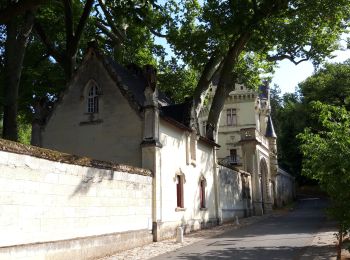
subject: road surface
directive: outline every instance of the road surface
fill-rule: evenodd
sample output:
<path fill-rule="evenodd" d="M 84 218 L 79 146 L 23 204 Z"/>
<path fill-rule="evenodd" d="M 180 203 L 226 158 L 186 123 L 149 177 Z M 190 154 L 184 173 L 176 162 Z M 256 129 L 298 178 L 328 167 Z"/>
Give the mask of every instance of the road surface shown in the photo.
<path fill-rule="evenodd" d="M 254 224 L 234 230 L 230 230 L 216 237 L 206 239 L 199 242 L 159 256 L 151 259 L 157 260 L 164 259 L 257 259 L 261 260 L 266 259 L 271 260 L 276 259 L 280 260 L 287 259 L 297 260 L 298 259 L 331 259 L 334 254 L 335 250 L 334 246 L 329 243 L 320 242 L 320 237 L 322 238 L 322 234 L 327 234 L 326 239 L 330 239 L 334 230 L 334 223 L 327 221 L 324 211 L 327 203 L 323 200 L 313 198 L 300 200 L 294 210 L 286 214 L 272 216 Z M 316 244 L 315 240 L 319 240 Z"/>

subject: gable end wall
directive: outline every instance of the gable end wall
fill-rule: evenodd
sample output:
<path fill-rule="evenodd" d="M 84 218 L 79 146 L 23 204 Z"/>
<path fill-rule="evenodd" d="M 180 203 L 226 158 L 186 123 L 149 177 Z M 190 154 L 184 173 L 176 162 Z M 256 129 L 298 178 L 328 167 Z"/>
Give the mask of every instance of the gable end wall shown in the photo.
<path fill-rule="evenodd" d="M 79 69 L 75 77 L 70 84 L 67 91 L 60 102 L 56 107 L 51 117 L 42 133 L 42 146 L 47 148 L 78 155 L 91 157 L 93 158 L 131 165 L 141 167 L 141 151 L 140 144 L 142 140 L 142 119 L 138 113 L 131 107 L 128 101 L 122 94 L 102 64 L 95 56 L 91 56 Z M 88 90 L 85 87 L 90 80 L 94 80 L 99 86 L 101 93 L 99 100 L 99 113 L 94 114 L 92 122 L 91 122 L 91 116 L 87 113 L 86 100 Z"/>

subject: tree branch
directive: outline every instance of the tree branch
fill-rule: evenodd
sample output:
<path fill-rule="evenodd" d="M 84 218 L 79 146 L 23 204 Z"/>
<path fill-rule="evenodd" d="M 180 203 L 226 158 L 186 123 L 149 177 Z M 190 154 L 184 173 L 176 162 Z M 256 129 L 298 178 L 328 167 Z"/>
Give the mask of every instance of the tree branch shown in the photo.
<path fill-rule="evenodd" d="M 255 0 L 251 1 L 253 2 L 253 8 L 255 15 L 258 11 L 258 8 L 257 1 Z"/>
<path fill-rule="evenodd" d="M 11 1 L 11 4 L 5 8 L 0 10 L 0 24 L 4 24 L 8 22 L 12 18 L 22 14 L 28 10 L 35 8 L 39 5 L 43 4 L 44 3 L 48 1 L 46 0 L 21 0 L 21 1 L 14 2 L 16 1 Z"/>
<path fill-rule="evenodd" d="M 46 34 L 40 23 L 36 20 L 35 20 L 34 24 L 34 28 L 37 34 L 42 42 L 45 46 L 49 55 L 53 57 L 58 63 L 62 65 L 64 59 L 62 54 L 56 49 L 51 41 Z"/>
<path fill-rule="evenodd" d="M 222 59 L 223 59 L 218 50 L 211 55 L 211 56 L 209 60 L 206 64 L 199 80 L 195 89 L 193 96 L 193 108 L 195 112 L 195 116 L 198 116 L 203 105 L 203 104 L 211 83 L 215 74 L 221 67 Z"/>
<path fill-rule="evenodd" d="M 169 36 L 165 34 L 163 34 L 161 33 L 152 28 L 146 20 L 145 18 L 140 11 L 141 10 L 135 10 L 135 11 L 138 15 L 139 16 L 135 18 L 138 19 L 138 23 L 139 22 L 145 26 L 146 26 L 149 31 L 154 35 L 161 38 L 166 38 Z"/>
<path fill-rule="evenodd" d="M 65 21 L 66 39 L 66 48 L 67 52 L 71 47 L 71 43 L 73 42 L 74 37 L 73 20 L 72 1 L 73 0 L 63 0 L 65 17 Z"/>
<path fill-rule="evenodd" d="M 167 38 L 168 36 L 168 35 L 160 33 L 161 32 L 158 32 L 149 26 L 147 24 L 146 26 L 150 31 L 152 34 L 158 37 L 163 38 Z"/>
<path fill-rule="evenodd" d="M 72 48 L 76 50 L 77 48 L 78 43 L 80 39 L 84 28 L 86 24 L 88 18 L 91 12 L 92 7 L 94 0 L 87 0 L 84 7 L 83 12 L 81 16 L 75 33 L 73 42 L 72 43 Z"/>
<path fill-rule="evenodd" d="M 112 32 L 105 26 L 100 22 L 98 21 L 97 20 L 96 25 L 97 27 L 113 41 L 111 42 L 117 43 L 115 44 L 120 44 L 122 41 Z"/>
<path fill-rule="evenodd" d="M 109 27 L 110 26 L 113 33 L 120 39 L 122 39 L 122 41 L 125 41 L 126 39 L 125 35 L 120 30 L 120 29 L 115 26 L 113 19 L 108 11 L 106 7 L 102 1 L 103 0 L 98 0 L 100 6 L 107 21 Z"/>
<path fill-rule="evenodd" d="M 278 55 L 273 56 L 269 56 L 268 55 L 267 60 L 272 62 L 273 61 L 278 61 L 286 59 L 290 60 L 290 61 L 296 65 L 300 64 L 302 62 L 309 60 L 309 57 L 304 58 L 298 61 L 296 61 L 294 57 L 293 56 L 293 55 L 284 54 L 280 54 Z"/>

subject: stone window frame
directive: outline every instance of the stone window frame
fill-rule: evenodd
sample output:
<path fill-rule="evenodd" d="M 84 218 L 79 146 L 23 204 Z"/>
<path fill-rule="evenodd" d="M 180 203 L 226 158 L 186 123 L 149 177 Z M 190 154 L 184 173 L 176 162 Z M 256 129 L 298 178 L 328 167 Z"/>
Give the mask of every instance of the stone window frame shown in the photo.
<path fill-rule="evenodd" d="M 236 163 L 237 165 L 238 161 L 238 149 L 236 148 L 231 148 L 230 150 L 229 148 L 230 156 L 229 154 L 230 162 L 232 163 Z"/>
<path fill-rule="evenodd" d="M 179 171 L 175 173 L 174 180 L 176 187 L 176 206 L 175 211 L 185 211 L 186 209 L 184 205 L 184 185 L 186 182 L 185 174 L 180 169 Z"/>
<path fill-rule="evenodd" d="M 196 156 L 197 150 L 197 141 L 198 137 L 196 131 L 191 131 L 193 132 L 187 132 L 186 135 L 186 161 L 187 165 L 191 164 L 195 167 L 196 166 L 197 154 Z"/>
<path fill-rule="evenodd" d="M 237 126 L 238 122 L 237 117 L 237 109 L 235 108 L 227 108 L 226 111 L 226 125 L 229 126 Z"/>
<path fill-rule="evenodd" d="M 200 210 L 207 210 L 207 198 L 206 193 L 207 181 L 203 174 L 202 174 L 199 179 L 199 183 L 198 181 L 199 187 L 199 192 L 200 206 Z"/>
<path fill-rule="evenodd" d="M 100 109 L 100 101 L 101 91 L 99 86 L 95 80 L 91 79 L 90 79 L 86 85 L 85 89 L 86 93 L 86 99 L 85 110 L 87 114 L 94 114 L 99 113 Z"/>
<path fill-rule="evenodd" d="M 201 128 L 203 137 L 204 136 L 206 136 L 206 129 L 207 121 L 205 120 L 201 122 Z"/>

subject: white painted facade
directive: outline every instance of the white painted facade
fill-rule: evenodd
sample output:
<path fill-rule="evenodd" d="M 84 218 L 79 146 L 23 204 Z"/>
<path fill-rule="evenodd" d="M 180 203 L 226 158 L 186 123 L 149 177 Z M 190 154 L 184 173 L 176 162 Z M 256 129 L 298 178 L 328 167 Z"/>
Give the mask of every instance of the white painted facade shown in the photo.
<path fill-rule="evenodd" d="M 186 232 L 200 228 L 209 224 L 217 223 L 215 186 L 214 186 L 216 169 L 215 164 L 213 146 L 197 139 L 196 160 L 191 160 L 190 149 L 189 144 L 191 136 L 189 132 L 177 128 L 168 122 L 160 120 L 160 142 L 162 145 L 159 152 L 159 173 L 155 176 L 160 180 L 159 184 L 155 188 L 159 198 L 161 198 L 155 210 L 156 212 L 154 220 L 164 233 L 174 233 L 176 227 L 183 226 Z M 176 193 L 177 175 L 183 176 L 183 207 L 177 207 L 177 198 Z M 200 184 L 201 180 L 205 180 L 205 208 L 201 208 L 200 201 Z"/>

